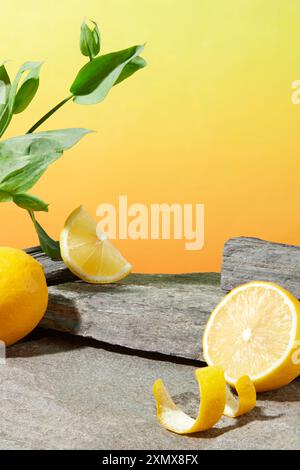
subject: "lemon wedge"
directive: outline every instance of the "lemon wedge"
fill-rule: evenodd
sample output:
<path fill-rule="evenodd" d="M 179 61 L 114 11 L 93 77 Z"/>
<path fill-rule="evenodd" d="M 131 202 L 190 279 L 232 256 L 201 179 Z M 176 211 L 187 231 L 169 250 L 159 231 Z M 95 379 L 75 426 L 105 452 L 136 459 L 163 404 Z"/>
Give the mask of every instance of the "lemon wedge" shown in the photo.
<path fill-rule="evenodd" d="M 72 212 L 66 221 L 60 236 L 60 247 L 62 259 L 66 265 L 73 273 L 86 282 L 99 284 L 116 282 L 129 274 L 132 267 L 124 258 L 114 245 L 109 241 L 104 233 L 97 231 L 96 223 L 89 213 L 81 206 Z"/>
<path fill-rule="evenodd" d="M 196 419 L 192 418 L 179 408 L 174 402 L 161 379 L 156 380 L 153 386 L 153 393 L 156 401 L 157 417 L 161 425 L 167 429 L 178 434 L 188 434 L 203 431 L 208 429 L 218 422 L 223 414 L 233 417 L 237 417 L 251 410 L 256 405 L 256 391 L 249 377 L 243 377 L 238 380 L 236 388 L 238 395 L 237 399 L 226 386 L 223 369 L 216 366 L 211 366 L 195 370 L 195 376 L 198 383 L 201 398 L 198 415 Z"/>
<path fill-rule="evenodd" d="M 258 391 L 265 391 L 274 389 L 287 384 L 299 375 L 300 371 L 299 361 L 293 360 L 295 345 L 299 344 L 300 334 L 300 302 L 283 288 L 273 283 L 255 281 L 240 286 L 234 289 L 223 299 L 210 316 L 203 337 L 203 349 L 206 362 L 210 365 L 220 366 L 224 369 L 226 381 L 233 386 L 241 376 L 248 375 Z"/>

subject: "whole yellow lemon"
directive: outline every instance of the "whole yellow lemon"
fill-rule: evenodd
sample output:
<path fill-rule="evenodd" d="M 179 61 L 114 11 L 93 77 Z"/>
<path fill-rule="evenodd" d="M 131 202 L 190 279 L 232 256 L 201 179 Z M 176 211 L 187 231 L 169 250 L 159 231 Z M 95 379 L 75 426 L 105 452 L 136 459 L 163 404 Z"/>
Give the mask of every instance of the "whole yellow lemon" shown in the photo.
<path fill-rule="evenodd" d="M 12 344 L 25 336 L 34 329 L 41 319 L 46 311 L 48 300 L 48 291 L 45 276 L 42 266 L 33 258 L 21 250 L 7 247 L 0 247 L 0 340 L 4 342 L 7 346 Z"/>

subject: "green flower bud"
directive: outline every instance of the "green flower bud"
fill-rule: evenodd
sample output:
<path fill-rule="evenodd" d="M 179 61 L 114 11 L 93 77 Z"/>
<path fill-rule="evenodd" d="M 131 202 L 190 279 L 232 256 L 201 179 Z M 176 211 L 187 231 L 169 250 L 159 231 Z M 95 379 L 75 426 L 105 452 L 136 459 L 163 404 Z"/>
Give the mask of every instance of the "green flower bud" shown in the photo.
<path fill-rule="evenodd" d="M 81 26 L 80 41 L 80 48 L 81 52 L 84 56 L 88 56 L 90 60 L 97 56 L 100 50 L 100 34 L 99 29 L 96 23 L 91 20 L 92 26 L 91 26 L 86 22 L 84 21 Z"/>

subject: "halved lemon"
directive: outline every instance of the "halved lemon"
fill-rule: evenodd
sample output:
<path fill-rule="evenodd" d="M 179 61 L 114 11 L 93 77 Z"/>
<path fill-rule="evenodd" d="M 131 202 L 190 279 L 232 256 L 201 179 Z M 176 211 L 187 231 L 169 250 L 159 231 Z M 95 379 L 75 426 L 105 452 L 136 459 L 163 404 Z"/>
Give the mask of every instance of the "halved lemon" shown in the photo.
<path fill-rule="evenodd" d="M 222 367 L 225 371 L 225 377 L 227 382 L 234 385 L 239 377 L 248 375 L 253 382 L 257 391 L 267 391 L 286 385 L 300 374 L 299 355 L 295 349 L 299 349 L 300 329 L 300 303 L 294 296 L 280 286 L 272 283 L 255 281 L 240 286 L 234 289 L 223 299 L 210 316 L 203 337 L 203 349 L 206 362 L 210 365 L 216 365 Z"/>
<path fill-rule="evenodd" d="M 96 223 L 89 213 L 81 206 L 71 213 L 66 222 L 60 236 L 60 245 L 61 255 L 66 266 L 76 275 L 83 280 L 90 283 L 110 283 L 115 282 L 123 278 L 129 274 L 132 268 L 131 264 L 127 262 L 118 250 L 107 238 L 105 234 L 97 230 Z"/>

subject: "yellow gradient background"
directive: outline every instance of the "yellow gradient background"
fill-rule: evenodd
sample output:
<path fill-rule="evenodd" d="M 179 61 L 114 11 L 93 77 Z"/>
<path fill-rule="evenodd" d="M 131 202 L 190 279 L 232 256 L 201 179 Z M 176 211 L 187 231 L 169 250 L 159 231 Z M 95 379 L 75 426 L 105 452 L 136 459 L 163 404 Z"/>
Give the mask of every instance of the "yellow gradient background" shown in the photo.
<path fill-rule="evenodd" d="M 51 203 L 49 213 L 37 216 L 53 237 L 57 237 L 68 213 L 81 203 L 94 215 L 98 205 L 103 202 L 117 203 L 118 195 L 127 195 L 129 203 L 205 203 L 205 247 L 200 251 L 185 251 L 183 241 L 117 241 L 118 246 L 138 272 L 169 272 L 212 271 L 220 269 L 223 243 L 231 236 L 254 236 L 281 242 L 300 244 L 299 176 L 300 172 L 300 107 L 291 103 L 291 83 L 300 78 L 300 2 L 293 0 L 91 0 L 38 1 L 33 0 L 13 0 L 2 5 L 0 18 L 1 58 L 10 60 L 9 71 L 14 74 L 19 64 L 27 60 L 45 60 L 42 70 L 40 89 L 32 105 L 22 114 L 15 117 L 5 137 L 25 132 L 39 117 L 68 94 L 68 89 L 76 73 L 86 60 L 80 55 L 78 44 L 80 23 L 85 16 L 98 22 L 102 32 L 102 52 L 109 52 L 147 41 L 144 56 L 149 63 L 148 67 L 114 89 L 103 103 L 93 106 L 80 106 L 70 102 L 44 125 L 43 129 L 70 127 L 86 127 L 98 131 L 84 139 L 51 167 L 31 192 Z M 1 203 L 0 207 L 1 227 L 0 244 L 23 247 L 36 244 L 36 236 L 26 213 L 12 204 Z"/>

